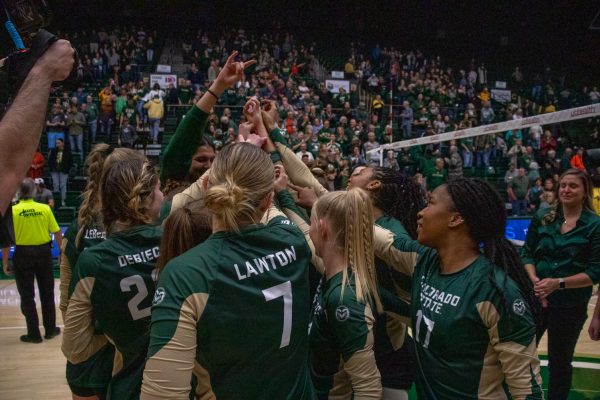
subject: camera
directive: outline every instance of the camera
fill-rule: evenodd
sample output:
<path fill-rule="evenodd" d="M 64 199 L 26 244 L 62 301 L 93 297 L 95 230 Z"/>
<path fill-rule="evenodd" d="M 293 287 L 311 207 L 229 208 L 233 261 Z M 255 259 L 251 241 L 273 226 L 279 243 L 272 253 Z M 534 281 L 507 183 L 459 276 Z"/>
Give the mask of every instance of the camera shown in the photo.
<path fill-rule="evenodd" d="M 23 82 L 36 62 L 52 44 L 58 40 L 56 36 L 43 29 L 52 21 L 52 14 L 46 0 L 6 0 L 0 2 L 0 6 L 3 6 L 6 17 L 5 24 L 7 31 L 2 37 L 2 44 L 10 43 L 9 36 L 17 50 L 11 51 L 7 48 L 3 50 L 9 53 L 4 59 L 0 69 L 2 75 L 2 83 L 0 105 L 10 103 L 11 98 L 15 96 Z M 76 74 L 77 58 L 73 69 L 67 79 L 58 85 L 74 89 L 78 84 Z M 0 115 L 4 113 L 4 108 L 0 106 Z"/>

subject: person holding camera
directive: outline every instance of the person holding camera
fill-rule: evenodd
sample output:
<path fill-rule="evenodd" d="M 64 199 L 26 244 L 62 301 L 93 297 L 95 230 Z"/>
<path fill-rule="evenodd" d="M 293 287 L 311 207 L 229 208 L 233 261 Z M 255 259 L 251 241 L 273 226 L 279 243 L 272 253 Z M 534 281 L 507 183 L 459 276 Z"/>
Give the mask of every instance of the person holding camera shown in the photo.
<path fill-rule="evenodd" d="M 50 90 L 52 83 L 66 79 L 71 71 L 74 63 L 74 51 L 68 40 L 58 40 L 50 46 L 36 62 L 23 82 L 10 107 L 0 121 L 0 168 L 3 172 L 3 177 L 0 181 L 0 212 L 4 212 L 9 205 L 11 200 L 27 171 L 34 153 L 39 142 L 41 133 L 43 129 Z"/>

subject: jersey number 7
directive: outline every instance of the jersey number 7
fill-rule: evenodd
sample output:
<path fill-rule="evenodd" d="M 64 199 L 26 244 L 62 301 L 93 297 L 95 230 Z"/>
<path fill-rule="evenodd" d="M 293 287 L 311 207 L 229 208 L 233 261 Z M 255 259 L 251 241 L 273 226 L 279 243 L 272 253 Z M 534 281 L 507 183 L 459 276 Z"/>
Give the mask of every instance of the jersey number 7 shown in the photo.
<path fill-rule="evenodd" d="M 283 296 L 284 310 L 283 330 L 281 339 L 280 348 L 288 346 L 290 341 L 292 322 L 292 306 L 293 302 L 292 295 L 292 286 L 290 280 L 262 291 L 266 301 L 270 301 Z"/>

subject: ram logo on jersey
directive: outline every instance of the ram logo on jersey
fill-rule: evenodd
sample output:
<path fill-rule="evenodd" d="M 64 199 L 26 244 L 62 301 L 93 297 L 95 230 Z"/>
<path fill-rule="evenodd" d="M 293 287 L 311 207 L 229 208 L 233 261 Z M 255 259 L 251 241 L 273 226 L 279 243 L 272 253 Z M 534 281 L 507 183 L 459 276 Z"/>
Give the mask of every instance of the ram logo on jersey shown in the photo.
<path fill-rule="evenodd" d="M 343 322 L 347 320 L 350 316 L 350 312 L 348 308 L 345 306 L 341 305 L 336 308 L 335 313 L 335 317 L 339 322 Z"/>
<path fill-rule="evenodd" d="M 164 300 L 166 293 L 164 288 L 160 287 L 156 289 L 153 299 L 152 305 L 156 305 L 160 304 Z"/>
<path fill-rule="evenodd" d="M 513 303 L 512 308 L 514 313 L 519 316 L 523 316 L 524 315 L 526 311 L 526 307 L 524 301 L 521 299 L 516 299 Z"/>
<path fill-rule="evenodd" d="M 297 259 L 296 252 L 294 246 L 290 246 L 290 247 L 278 252 L 254 259 L 250 261 L 245 261 L 240 267 L 238 264 L 234 264 L 234 268 L 237 274 L 238 280 L 243 280 L 254 275 L 258 275 L 270 271 L 270 267 L 275 270 L 278 267 L 282 267 L 287 265 Z"/>

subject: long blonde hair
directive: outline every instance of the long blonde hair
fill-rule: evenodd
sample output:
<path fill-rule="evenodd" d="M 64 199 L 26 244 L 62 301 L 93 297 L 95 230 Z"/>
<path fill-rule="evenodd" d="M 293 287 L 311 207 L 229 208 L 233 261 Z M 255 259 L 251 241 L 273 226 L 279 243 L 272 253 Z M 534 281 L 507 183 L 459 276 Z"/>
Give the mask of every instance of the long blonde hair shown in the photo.
<path fill-rule="evenodd" d="M 82 202 L 78 212 L 77 220 L 78 228 L 75 244 L 79 246 L 82 236 L 85 231 L 86 227 L 94 223 L 99 223 L 100 203 L 99 191 L 104 162 L 110 153 L 110 146 L 104 143 L 100 143 L 95 145 L 85 160 L 85 169 L 88 180 L 84 191 L 82 194 Z"/>
<path fill-rule="evenodd" d="M 204 205 L 213 212 L 215 216 L 221 220 L 227 229 L 239 232 L 241 225 L 252 223 L 258 223 L 261 217 L 259 210 L 260 203 L 273 191 L 273 184 L 275 175 L 274 168 L 269 156 L 261 149 L 249 143 L 238 143 L 226 146 L 218 153 L 211 167 L 208 179 L 209 187 L 204 197 Z"/>
<path fill-rule="evenodd" d="M 156 169 L 143 155 L 130 149 L 117 148 L 107 158 L 104 165 L 100 186 L 100 193 L 102 208 L 103 223 L 109 233 L 114 230 L 114 225 L 118 220 L 128 227 L 141 224 L 150 224 L 154 222 L 151 218 L 145 214 L 146 208 L 145 204 L 147 199 L 151 198 L 159 178 Z"/>
<path fill-rule="evenodd" d="M 313 207 L 313 216 L 316 220 L 323 219 L 327 220 L 335 244 L 339 249 L 344 251 L 344 258 L 354 276 L 356 289 L 356 297 L 359 302 L 369 302 L 374 301 L 378 313 L 384 312 L 378 294 L 374 257 L 373 236 L 373 217 L 372 202 L 370 196 L 366 191 L 357 188 L 349 191 L 339 191 L 327 193 L 319 198 Z M 343 272 L 342 285 L 342 295 L 348 279 L 348 268 L 344 268 Z"/>

